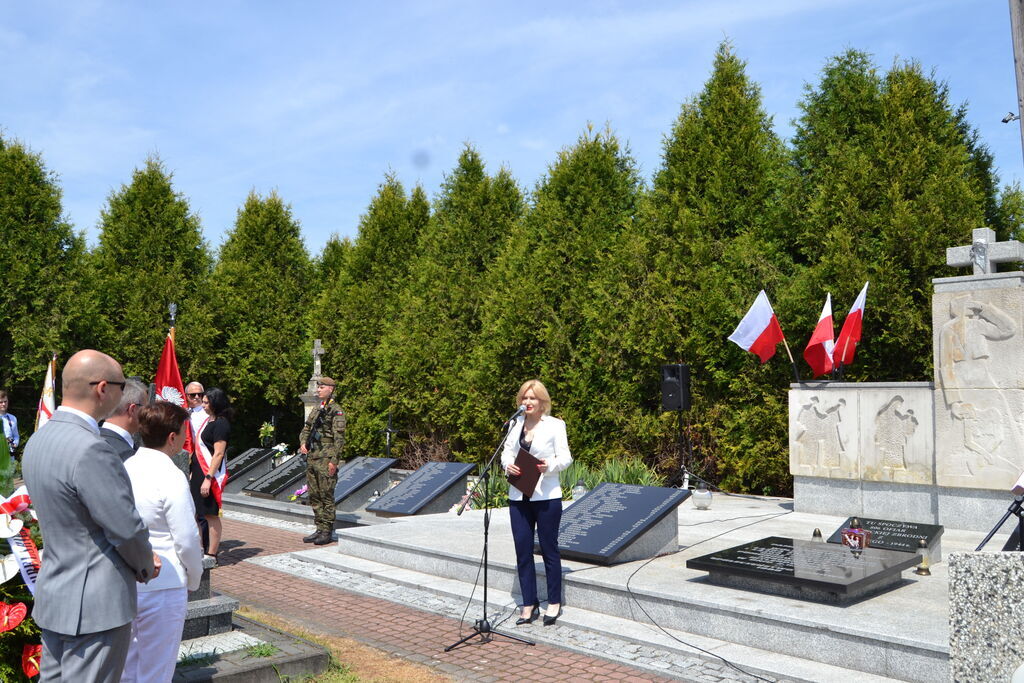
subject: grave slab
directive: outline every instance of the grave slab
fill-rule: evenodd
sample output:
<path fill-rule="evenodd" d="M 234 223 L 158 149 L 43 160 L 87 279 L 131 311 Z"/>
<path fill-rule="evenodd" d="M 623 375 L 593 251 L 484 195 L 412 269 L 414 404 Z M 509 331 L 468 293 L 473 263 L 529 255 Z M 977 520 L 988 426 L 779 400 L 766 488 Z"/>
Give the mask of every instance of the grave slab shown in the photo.
<path fill-rule="evenodd" d="M 334 496 L 338 512 L 355 512 L 364 508 L 376 492 L 383 492 L 387 490 L 390 478 L 389 470 L 396 460 L 392 458 L 362 457 L 354 458 L 339 469 L 337 485 L 334 492 Z"/>
<path fill-rule="evenodd" d="M 305 457 L 296 456 L 270 471 L 263 477 L 243 488 L 243 493 L 256 497 L 280 500 L 286 500 L 304 482 L 306 470 Z"/>
<path fill-rule="evenodd" d="M 460 500 L 466 491 L 466 476 L 476 467 L 468 463 L 452 463 L 430 462 L 414 472 L 397 486 L 384 494 L 374 503 L 366 507 L 367 511 L 383 516 L 429 514 L 445 512 Z"/>
<path fill-rule="evenodd" d="M 871 532 L 870 547 L 912 553 L 921 553 L 919 541 L 923 539 L 926 543 L 926 553 L 931 565 L 941 561 L 941 539 L 944 529 L 941 525 L 927 524 L 889 520 L 857 517 L 863 529 Z M 855 517 L 850 517 L 827 539 L 829 543 L 842 544 L 841 533 L 843 529 L 849 527 Z"/>
<path fill-rule="evenodd" d="M 278 452 L 274 449 L 256 448 L 251 448 L 230 460 L 227 465 L 228 482 L 224 491 L 231 493 L 238 493 L 247 485 L 253 483 L 270 472 L 273 467 L 273 456 Z"/>
<path fill-rule="evenodd" d="M 920 563 L 921 555 L 871 548 L 854 552 L 845 546 L 773 536 L 687 560 L 686 567 L 709 572 L 709 580 L 714 584 L 833 604 L 844 604 L 854 602 L 897 586 L 902 582 L 902 572 Z"/>

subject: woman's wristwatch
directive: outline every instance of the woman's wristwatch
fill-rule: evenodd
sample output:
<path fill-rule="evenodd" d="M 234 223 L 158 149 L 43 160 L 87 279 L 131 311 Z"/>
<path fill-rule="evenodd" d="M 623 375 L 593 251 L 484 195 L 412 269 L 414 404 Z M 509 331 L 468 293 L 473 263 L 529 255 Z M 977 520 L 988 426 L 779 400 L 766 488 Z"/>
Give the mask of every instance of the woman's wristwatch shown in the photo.
<path fill-rule="evenodd" d="M 213 475 L 209 474 L 205 474 L 205 479 L 213 481 L 212 480 L 214 479 Z"/>

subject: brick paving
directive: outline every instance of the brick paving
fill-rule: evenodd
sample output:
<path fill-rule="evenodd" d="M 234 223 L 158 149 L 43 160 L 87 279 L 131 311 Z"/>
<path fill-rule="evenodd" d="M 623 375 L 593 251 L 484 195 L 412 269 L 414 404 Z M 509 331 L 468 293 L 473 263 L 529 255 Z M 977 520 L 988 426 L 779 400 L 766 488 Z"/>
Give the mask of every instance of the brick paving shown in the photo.
<path fill-rule="evenodd" d="M 460 628 L 459 621 L 379 599 L 355 594 L 338 587 L 333 588 L 245 561 L 252 558 L 311 548 L 300 540 L 303 534 L 224 518 L 224 533 L 218 567 L 212 574 L 213 589 L 254 607 L 295 621 L 315 632 L 350 638 L 395 655 L 433 668 L 458 680 L 471 681 L 525 681 L 538 680 L 607 681 L 666 681 L 678 679 L 656 677 L 644 670 L 544 644 L 528 646 L 498 637 L 486 644 L 477 638 L 446 654 L 443 649 L 471 631 L 471 620 Z"/>

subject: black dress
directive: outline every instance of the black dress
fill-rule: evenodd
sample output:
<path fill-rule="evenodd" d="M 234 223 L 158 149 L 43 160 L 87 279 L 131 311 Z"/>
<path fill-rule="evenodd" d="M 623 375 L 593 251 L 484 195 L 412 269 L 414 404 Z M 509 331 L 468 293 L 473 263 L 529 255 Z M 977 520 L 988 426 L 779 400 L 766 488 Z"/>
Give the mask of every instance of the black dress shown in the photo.
<path fill-rule="evenodd" d="M 206 497 L 201 496 L 201 489 L 205 476 L 197 458 L 192 457 L 190 467 L 190 488 L 197 515 L 206 516 L 215 516 L 219 514 L 219 506 L 211 491 L 210 495 Z M 216 441 L 227 441 L 230 434 L 230 423 L 223 416 L 207 423 L 200 437 L 203 443 L 212 455 Z"/>

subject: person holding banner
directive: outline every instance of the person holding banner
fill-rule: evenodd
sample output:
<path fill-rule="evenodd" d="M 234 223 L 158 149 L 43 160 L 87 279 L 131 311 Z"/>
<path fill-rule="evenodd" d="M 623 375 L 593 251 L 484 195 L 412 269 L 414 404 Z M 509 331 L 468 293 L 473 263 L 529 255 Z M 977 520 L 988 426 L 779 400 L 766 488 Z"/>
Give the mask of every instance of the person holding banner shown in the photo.
<path fill-rule="evenodd" d="M 521 614 L 515 625 L 533 622 L 539 614 L 534 556 L 534 533 L 539 541 L 545 568 L 548 606 L 543 622 L 545 626 L 554 624 L 561 612 L 562 579 L 558 535 L 562 512 L 562 491 L 558 473 L 572 463 L 564 421 L 549 415 L 551 403 L 548 391 L 540 380 L 530 380 L 522 384 L 516 396 L 516 405 L 523 409 L 523 416 L 515 418 L 507 434 L 501 459 L 502 466 L 513 481 L 521 476 L 524 481 L 533 481 L 532 473 L 522 471 L 524 467 L 535 467 L 540 477 L 528 491 L 519 490 L 513 482 L 509 489 L 509 513 L 517 560 L 517 566 L 522 598 Z"/>
<path fill-rule="evenodd" d="M 197 441 L 190 469 L 190 486 L 197 515 L 206 519 L 209 529 L 209 544 L 205 551 L 207 555 L 216 559 L 222 534 L 222 526 L 220 516 L 221 493 L 226 480 L 226 456 L 232 411 L 229 399 L 222 389 L 214 387 L 205 392 L 202 403 L 209 417 Z"/>
<path fill-rule="evenodd" d="M 171 459 L 181 450 L 189 430 L 188 413 L 183 407 L 162 400 L 141 407 L 137 414 L 142 447 L 124 463 L 131 482 L 136 507 L 149 532 L 150 543 L 162 561 L 163 570 L 158 578 L 138 587 L 138 613 L 132 624 L 132 638 L 122 679 L 122 683 L 159 682 L 170 681 L 173 677 L 187 609 L 187 591 L 198 589 L 203 572 L 201 544 L 195 522 L 195 511 L 187 479 Z"/>

